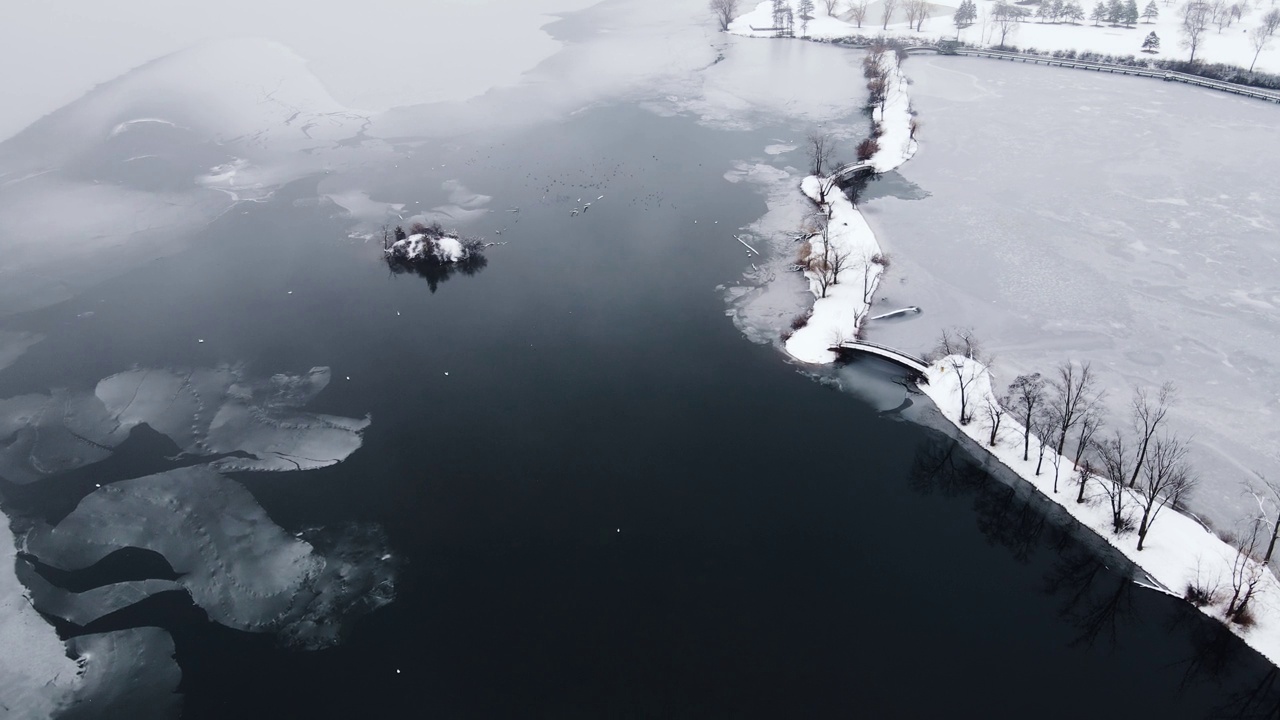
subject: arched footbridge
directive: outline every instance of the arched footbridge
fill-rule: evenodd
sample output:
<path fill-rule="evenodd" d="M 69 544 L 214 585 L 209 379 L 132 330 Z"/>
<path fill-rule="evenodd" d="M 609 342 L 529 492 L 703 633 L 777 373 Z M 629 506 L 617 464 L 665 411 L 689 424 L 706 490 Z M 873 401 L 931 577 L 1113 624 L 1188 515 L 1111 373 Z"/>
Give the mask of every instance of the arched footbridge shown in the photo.
<path fill-rule="evenodd" d="M 831 350 L 838 352 L 856 352 L 880 357 L 921 374 L 925 373 L 929 366 L 923 359 L 891 347 L 861 340 L 845 341 Z"/>

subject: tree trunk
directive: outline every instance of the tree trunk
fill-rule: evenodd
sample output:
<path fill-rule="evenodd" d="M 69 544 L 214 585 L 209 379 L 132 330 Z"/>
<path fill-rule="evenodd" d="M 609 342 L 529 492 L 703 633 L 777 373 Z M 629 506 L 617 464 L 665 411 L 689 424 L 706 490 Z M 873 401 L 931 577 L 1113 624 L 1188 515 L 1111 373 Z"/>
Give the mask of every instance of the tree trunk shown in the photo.
<path fill-rule="evenodd" d="M 1263 561 L 1264 564 L 1270 561 L 1277 543 L 1277 539 L 1280 534 L 1280 517 L 1278 517 L 1276 523 L 1273 523 L 1273 532 L 1269 542 L 1268 548 L 1265 554 Z"/>
<path fill-rule="evenodd" d="M 1028 418 L 1024 424 L 1024 462 L 1028 460 L 1029 454 L 1029 438 L 1031 421 L 1030 423 L 1031 412 L 1028 410 Z"/>
<path fill-rule="evenodd" d="M 1079 479 L 1079 485 L 1078 492 L 1075 503 L 1080 504 L 1084 502 L 1084 491 L 1088 478 L 1081 470 L 1081 475 Z"/>
<path fill-rule="evenodd" d="M 1143 515 L 1139 526 L 1137 550 L 1139 551 L 1143 550 L 1145 538 L 1148 532 L 1148 522 L 1150 511 L 1150 503 L 1144 509 Z"/>
<path fill-rule="evenodd" d="M 1131 477 L 1128 483 L 1128 488 L 1132 488 L 1136 485 L 1136 480 L 1145 461 L 1145 456 L 1147 452 L 1151 435 L 1145 435 L 1143 440 Z"/>

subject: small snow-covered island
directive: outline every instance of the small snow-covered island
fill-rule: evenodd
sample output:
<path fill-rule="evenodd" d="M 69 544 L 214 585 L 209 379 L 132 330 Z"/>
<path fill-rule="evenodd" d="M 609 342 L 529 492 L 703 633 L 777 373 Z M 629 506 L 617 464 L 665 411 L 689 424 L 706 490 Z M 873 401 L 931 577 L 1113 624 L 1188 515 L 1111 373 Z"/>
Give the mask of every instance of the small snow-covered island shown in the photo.
<path fill-rule="evenodd" d="M 430 224 L 414 223 L 407 233 L 400 225 L 389 232 L 384 230 L 383 243 L 385 259 L 392 271 L 399 273 L 412 272 L 426 278 L 433 293 L 437 289 L 439 282 L 449 278 L 455 272 L 472 275 L 478 272 L 488 264 L 483 252 L 488 244 L 477 238 L 464 237 L 457 233 L 444 230 L 438 222 Z"/>
<path fill-rule="evenodd" d="M 1234 528 L 1215 530 L 1192 512 L 1187 503 L 1201 476 L 1189 455 L 1191 429 L 1175 427 L 1170 411 L 1178 394 L 1171 381 L 1160 386 L 1104 387 L 1087 357 L 997 382 L 992 361 L 969 328 L 948 328 L 925 359 L 864 340 L 865 324 L 891 261 L 857 205 L 861 183 L 906 164 L 919 150 L 917 120 L 903 66 L 910 50 L 952 54 L 956 46 L 981 49 L 992 44 L 1004 52 L 1020 29 L 1058 59 L 1074 59 L 1079 51 L 1099 49 L 1117 53 L 1097 58 L 1118 67 L 1139 65 L 1180 70 L 1180 81 L 1272 102 L 1280 79 L 1260 71 L 1261 62 L 1272 62 L 1270 37 L 1280 28 L 1280 11 L 1243 4 L 1188 2 L 1159 29 L 1180 37 L 1190 59 L 1158 66 L 1119 56 L 1123 49 L 1072 20 L 1062 26 L 1061 0 L 1040 2 L 1042 23 L 1032 27 L 1030 2 L 939 5 L 908 0 L 900 18 L 897 2 L 879 3 L 880 18 L 870 17 L 866 0 L 812 2 L 711 0 L 710 7 L 723 32 L 749 37 L 840 43 L 861 51 L 871 132 L 856 148 L 856 162 L 834 163 L 836 138 L 817 130 L 807 136 L 808 172 L 797 189 L 810 205 L 791 268 L 803 273 L 814 301 L 781 334 L 781 348 L 794 360 L 811 367 L 827 365 L 862 351 L 907 367 L 916 386 L 975 453 L 999 463 L 1066 511 L 1082 531 L 1134 563 L 1136 583 L 1183 599 L 1223 625 L 1274 664 L 1280 665 L 1280 585 L 1272 566 L 1280 539 L 1280 484 L 1260 478 L 1244 483 L 1258 510 Z M 1212 16 L 1220 31 L 1253 8 L 1261 18 L 1252 30 L 1229 41 L 1204 34 Z M 923 29 L 930 16 L 942 8 L 952 13 L 950 37 L 926 37 Z M 1111 25 L 1131 29 L 1138 17 L 1134 1 L 1113 3 Z M 1117 39 L 1152 54 L 1160 45 L 1153 30 L 1145 41 L 1136 31 Z M 1203 85 L 1198 79 L 1225 75 L 1253 86 Z M 1199 61 L 1207 44 L 1217 59 L 1242 66 L 1207 66 Z M 1107 417 L 1110 398 L 1129 398 L 1120 417 Z M 1151 2 L 1142 17 L 1151 24 L 1163 11 Z M 1098 3 L 1093 24 L 1108 18 L 1106 5 Z M 913 306 L 876 317 L 920 311 Z M 867 38 L 864 20 L 879 36 Z"/>

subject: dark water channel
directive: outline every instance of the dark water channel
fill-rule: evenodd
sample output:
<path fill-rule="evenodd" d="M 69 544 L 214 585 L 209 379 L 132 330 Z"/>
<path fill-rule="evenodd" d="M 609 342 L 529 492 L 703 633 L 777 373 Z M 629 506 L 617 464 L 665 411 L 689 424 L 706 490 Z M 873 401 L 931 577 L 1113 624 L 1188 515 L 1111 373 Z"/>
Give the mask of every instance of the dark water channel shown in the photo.
<path fill-rule="evenodd" d="M 721 178 L 732 159 L 758 154 L 771 133 L 718 133 L 685 120 L 615 106 L 517 136 L 456 138 L 442 148 L 418 147 L 377 181 L 402 197 L 420 191 L 424 207 L 442 202 L 441 182 L 452 179 L 493 197 L 491 214 L 466 230 L 482 233 L 506 227 L 482 272 L 443 280 L 433 293 L 421 277 L 389 274 L 374 246 L 345 238 L 349 224 L 330 204 L 314 202 L 314 179 L 223 216 L 185 255 L 160 260 L 68 303 L 3 323 L 49 336 L 0 377 L 0 398 L 55 386 L 90 389 L 99 378 L 132 367 L 198 367 L 244 362 L 260 375 L 330 365 L 335 380 L 310 409 L 373 419 L 362 448 L 346 461 L 319 471 L 238 475 L 275 521 L 290 531 L 356 520 L 382 523 L 406 563 L 395 602 L 364 619 L 342 646 L 314 654 L 277 648 L 272 639 L 212 625 L 179 593 L 167 593 L 107 619 L 94 629 L 159 623 L 175 637 L 187 718 L 386 717 L 1205 717 L 1275 710 L 1276 694 L 1265 662 L 1178 602 L 1129 583 L 1124 565 L 1081 546 L 1040 503 L 994 478 L 939 432 L 888 416 L 795 370 L 774 348 L 749 344 L 729 320 L 717 285 L 739 275 L 747 259 L 729 233 L 763 214 L 763 202 L 750 188 Z M 144 433 L 94 475 L 98 482 L 163 469 L 174 448 Z M 30 514 L 65 514 L 88 479 L 56 479 L 9 502 Z M 600 195 L 588 213 L 570 218 L 569 207 Z M 129 575 L 120 557 L 100 572 Z M 86 579 L 49 576 L 78 589 Z"/>

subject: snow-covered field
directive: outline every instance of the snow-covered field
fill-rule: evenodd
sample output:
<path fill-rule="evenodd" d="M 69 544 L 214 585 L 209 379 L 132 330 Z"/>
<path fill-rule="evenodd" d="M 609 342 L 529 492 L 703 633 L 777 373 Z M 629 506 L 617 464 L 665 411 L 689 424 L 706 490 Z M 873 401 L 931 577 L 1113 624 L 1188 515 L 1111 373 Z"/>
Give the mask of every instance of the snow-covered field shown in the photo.
<path fill-rule="evenodd" d="M 925 313 L 910 322 L 868 324 L 869 339 L 919 353 L 933 346 L 939 327 L 971 326 L 996 359 L 995 372 L 1005 385 L 1021 372 L 1048 372 L 1064 359 L 1090 360 L 1106 388 L 1113 426 L 1126 422 L 1131 387 L 1174 382 L 1179 394 L 1170 421 L 1193 438 L 1192 455 L 1203 480 L 1190 506 L 1222 531 L 1230 531 L 1253 510 L 1244 485 L 1259 473 L 1280 479 L 1280 447 L 1271 421 L 1280 406 L 1280 373 L 1272 359 L 1280 352 L 1280 293 L 1274 269 L 1280 261 L 1280 191 L 1263 181 L 1280 161 L 1280 149 L 1271 138 L 1277 117 L 1274 105 L 1199 89 L 1146 80 L 962 58 L 912 57 L 913 100 L 928 125 L 928 148 L 900 171 L 923 199 L 884 198 L 864 205 L 863 211 L 895 265 L 882 285 L 876 310 L 912 303 Z"/>
<path fill-rule="evenodd" d="M 1249 629 L 1223 619 L 1233 594 L 1232 579 L 1238 552 L 1190 517 L 1169 508 L 1162 509 L 1151 526 L 1142 550 L 1137 550 L 1136 532 L 1117 536 L 1112 530 L 1111 502 L 1100 480 L 1094 476 L 1086 483 L 1083 503 L 1076 503 L 1080 473 L 1075 471 L 1070 457 L 1040 462 L 1039 439 L 1033 436 L 1028 460 L 1023 461 L 1023 437 L 1016 421 L 1002 422 L 995 446 L 989 446 L 990 425 L 978 420 L 982 411 L 974 412 L 975 420 L 961 426 L 961 376 L 965 377 L 965 402 L 970 412 L 995 400 L 991 376 L 984 366 L 963 356 L 949 356 L 934 363 L 927 372 L 928 383 L 921 388 L 935 403 L 944 416 L 1004 464 L 1133 561 L 1154 579 L 1162 589 L 1180 598 L 1189 584 L 1217 588 L 1217 601 L 1201 608 L 1204 613 L 1219 620 L 1272 662 L 1280 665 L 1280 584 L 1272 572 L 1255 562 L 1247 562 L 1261 577 L 1248 604 L 1256 624 Z M 1137 493 L 1126 493 L 1123 499 L 1126 514 L 1135 519 L 1142 515 Z M 1057 455 L 1051 446 L 1043 451 L 1050 456 Z M 1249 573 L 1236 570 L 1235 577 L 1246 577 Z"/>
<path fill-rule="evenodd" d="M 1182 3 L 1157 2 L 1159 16 L 1152 22 L 1141 21 L 1132 27 L 1095 26 L 1090 20 L 1077 24 L 1040 22 L 1033 18 L 1017 24 L 1005 39 L 1006 45 L 1042 50 L 1073 50 L 1143 57 L 1142 44 L 1148 34 L 1154 31 L 1161 40 L 1160 51 L 1150 56 L 1156 58 L 1188 59 L 1188 53 L 1180 45 L 1178 9 Z M 871 3 L 861 27 L 850 21 L 847 1 L 842 0 L 834 17 L 827 14 L 822 3 L 817 3 L 816 16 L 808 25 L 807 36 L 816 39 L 833 39 L 859 35 L 870 36 L 883 35 L 924 42 L 940 39 L 956 39 L 983 46 L 991 46 L 1000 43 L 999 30 L 989 17 L 992 0 L 978 0 L 978 18 L 972 25 L 958 31 L 952 19 L 959 0 L 939 0 L 930 3 L 931 15 L 918 32 L 908 26 L 903 8 L 899 7 L 884 28 L 883 2 Z M 1198 60 L 1226 63 L 1247 68 L 1253 63 L 1255 51 L 1248 40 L 1248 31 L 1257 25 L 1262 15 L 1274 7 L 1268 0 L 1256 0 L 1244 3 L 1248 9 L 1243 19 L 1220 31 L 1214 26 L 1206 33 L 1196 56 Z M 765 0 L 738 18 L 730 29 L 737 34 L 771 37 L 773 32 L 755 32 L 751 28 L 772 28 L 772 0 Z M 1280 41 L 1274 41 L 1258 55 L 1256 69 L 1271 72 L 1280 71 Z M 1093 3 L 1080 2 L 1086 14 L 1092 11 Z M 798 22 L 795 31 L 798 37 L 801 32 Z"/>

